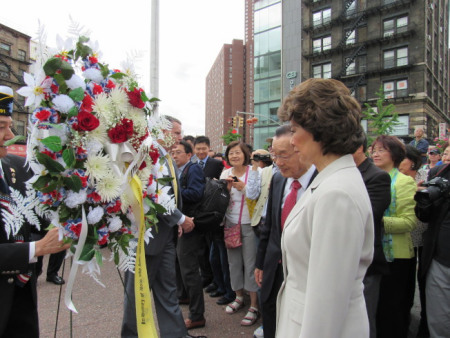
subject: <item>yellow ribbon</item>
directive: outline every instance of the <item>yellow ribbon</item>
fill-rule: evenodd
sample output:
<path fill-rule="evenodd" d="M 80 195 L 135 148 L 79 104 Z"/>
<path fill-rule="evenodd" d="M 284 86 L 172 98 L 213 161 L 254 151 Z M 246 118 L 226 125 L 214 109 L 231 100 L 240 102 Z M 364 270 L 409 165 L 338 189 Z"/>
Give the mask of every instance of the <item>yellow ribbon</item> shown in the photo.
<path fill-rule="evenodd" d="M 140 207 L 139 232 L 138 244 L 137 248 L 135 270 L 135 296 L 136 314 L 138 333 L 138 337 L 143 337 L 158 338 L 152 312 L 151 299 L 151 293 L 149 285 L 146 264 L 146 260 L 144 247 L 145 221 L 143 209 L 142 184 L 137 175 L 134 175 L 130 183 L 131 187 Z"/>
<path fill-rule="evenodd" d="M 176 204 L 178 205 L 178 188 L 176 175 L 171 156 L 168 153 L 166 157 L 167 158 L 169 165 L 170 172 L 173 179 L 173 187 L 174 191 L 175 199 Z"/>

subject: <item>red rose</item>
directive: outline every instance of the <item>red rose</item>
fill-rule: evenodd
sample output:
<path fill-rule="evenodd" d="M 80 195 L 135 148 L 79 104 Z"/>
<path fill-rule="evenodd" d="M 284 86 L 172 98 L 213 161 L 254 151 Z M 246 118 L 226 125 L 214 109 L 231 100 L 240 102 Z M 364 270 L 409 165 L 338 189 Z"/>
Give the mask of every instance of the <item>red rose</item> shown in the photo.
<path fill-rule="evenodd" d="M 100 85 L 96 84 L 94 84 L 93 88 L 93 92 L 96 96 L 97 95 L 101 93 L 103 93 L 103 89 Z"/>
<path fill-rule="evenodd" d="M 80 107 L 80 111 L 88 112 L 88 113 L 92 112 L 93 108 L 94 102 L 91 96 L 87 94 L 86 94 L 83 99 Z"/>
<path fill-rule="evenodd" d="M 138 108 L 141 109 L 145 107 L 145 103 L 142 101 L 141 96 L 141 92 L 143 92 L 143 89 L 139 88 L 136 88 L 132 91 L 126 91 L 128 95 L 130 104 L 133 106 Z"/>
<path fill-rule="evenodd" d="M 78 128 L 85 131 L 91 131 L 95 129 L 99 126 L 99 120 L 92 114 L 81 110 L 77 116 L 78 122 Z"/>
<path fill-rule="evenodd" d="M 35 115 L 36 118 L 41 121 L 47 120 L 51 115 L 51 112 L 47 110 L 42 110 L 38 112 Z"/>
<path fill-rule="evenodd" d="M 120 143 L 124 142 L 128 140 L 127 132 L 123 126 L 121 125 L 117 125 L 116 127 L 112 128 L 108 131 L 108 135 L 112 143 Z"/>

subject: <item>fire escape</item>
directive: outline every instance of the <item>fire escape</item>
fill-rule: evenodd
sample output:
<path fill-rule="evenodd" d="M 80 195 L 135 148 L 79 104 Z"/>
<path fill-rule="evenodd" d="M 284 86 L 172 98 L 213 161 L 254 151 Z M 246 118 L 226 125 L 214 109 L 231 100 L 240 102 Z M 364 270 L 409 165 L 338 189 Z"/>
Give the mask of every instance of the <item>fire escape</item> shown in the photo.
<path fill-rule="evenodd" d="M 9 73 L 13 75 L 17 80 L 16 84 L 17 83 L 20 87 L 25 85 L 23 78 L 12 69 L 11 65 L 7 62 L 7 58 L 1 53 L 0 54 L 0 64 L 3 64 L 8 69 Z M 15 99 L 14 100 L 14 106 L 19 113 L 23 113 L 27 114 L 28 113 L 26 109 Z"/>

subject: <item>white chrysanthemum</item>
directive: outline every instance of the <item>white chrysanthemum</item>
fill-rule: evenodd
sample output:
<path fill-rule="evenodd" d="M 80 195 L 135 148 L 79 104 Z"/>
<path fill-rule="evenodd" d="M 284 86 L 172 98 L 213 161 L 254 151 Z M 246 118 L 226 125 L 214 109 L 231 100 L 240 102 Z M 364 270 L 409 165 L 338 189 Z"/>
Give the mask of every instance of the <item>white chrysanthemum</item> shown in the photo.
<path fill-rule="evenodd" d="M 150 161 L 146 161 L 147 165 L 144 169 L 138 171 L 137 173 L 139 178 L 144 185 L 147 183 L 151 174 L 151 167 L 149 164 Z"/>
<path fill-rule="evenodd" d="M 94 111 L 96 111 L 98 113 L 103 113 L 103 112 L 111 110 L 112 104 L 112 102 L 106 93 L 99 93 L 94 100 Z"/>
<path fill-rule="evenodd" d="M 84 90 L 86 90 L 86 84 L 83 78 L 75 74 L 73 74 L 71 78 L 68 80 L 66 80 L 66 83 L 69 88 L 73 90 L 81 87 Z"/>
<path fill-rule="evenodd" d="M 120 196 L 121 190 L 121 179 L 111 173 L 111 174 L 103 178 L 97 182 L 96 187 L 98 193 L 101 197 L 102 202 L 109 202 L 116 198 Z"/>
<path fill-rule="evenodd" d="M 109 139 L 107 134 L 106 127 L 104 124 L 100 124 L 97 128 L 87 133 L 87 139 L 88 143 L 91 141 L 97 141 L 103 144 L 107 142 L 108 142 Z"/>
<path fill-rule="evenodd" d="M 109 218 L 108 221 L 109 225 L 108 227 L 110 232 L 115 232 L 119 230 L 122 227 L 123 223 L 120 217 L 116 216 L 115 217 Z"/>
<path fill-rule="evenodd" d="M 86 148 L 88 154 L 98 154 L 103 148 L 103 144 L 97 140 L 95 139 L 91 139 L 87 141 Z"/>
<path fill-rule="evenodd" d="M 99 84 L 100 83 L 104 80 L 104 78 L 100 70 L 93 68 L 87 68 L 83 73 L 83 77 L 88 80 L 91 80 Z"/>
<path fill-rule="evenodd" d="M 134 129 L 138 135 L 144 135 L 148 127 L 148 125 L 146 117 L 142 110 L 134 107 L 130 109 L 129 110 L 127 114 L 127 115 L 129 119 L 133 120 L 133 125 Z"/>
<path fill-rule="evenodd" d="M 115 111 L 118 112 L 125 114 L 126 113 L 130 110 L 129 99 L 125 91 L 116 87 L 110 92 L 110 97 L 113 103 Z"/>
<path fill-rule="evenodd" d="M 84 190 L 80 190 L 79 192 L 75 192 L 71 190 L 67 193 L 67 195 L 65 201 L 66 206 L 70 208 L 74 208 L 82 204 L 86 201 L 87 195 L 86 191 Z"/>
<path fill-rule="evenodd" d="M 109 165 L 111 161 L 110 157 L 107 155 L 88 154 L 86 162 L 85 161 L 86 174 L 97 180 L 102 179 L 111 173 Z"/>
<path fill-rule="evenodd" d="M 25 104 L 25 106 L 31 106 L 35 107 L 40 105 L 40 102 L 44 99 L 45 93 L 50 91 L 50 87 L 52 83 L 52 78 L 46 78 L 45 73 L 41 70 L 39 70 L 34 77 L 28 73 L 24 73 L 24 81 L 27 86 L 25 86 L 16 91 L 22 96 L 27 97 Z"/>
<path fill-rule="evenodd" d="M 89 208 L 89 212 L 87 216 L 87 220 L 88 224 L 95 224 L 99 222 L 102 218 L 104 214 L 104 210 L 102 207 L 98 206 L 92 209 L 92 207 Z"/>
<path fill-rule="evenodd" d="M 125 192 L 121 194 L 121 209 L 122 213 L 126 213 L 131 204 L 131 198 L 134 198 L 134 194 L 133 196 L 131 196 Z"/>
<path fill-rule="evenodd" d="M 52 100 L 55 109 L 64 114 L 67 114 L 70 109 L 75 106 L 75 104 L 73 100 L 67 95 L 61 94 L 63 95 L 58 95 Z"/>

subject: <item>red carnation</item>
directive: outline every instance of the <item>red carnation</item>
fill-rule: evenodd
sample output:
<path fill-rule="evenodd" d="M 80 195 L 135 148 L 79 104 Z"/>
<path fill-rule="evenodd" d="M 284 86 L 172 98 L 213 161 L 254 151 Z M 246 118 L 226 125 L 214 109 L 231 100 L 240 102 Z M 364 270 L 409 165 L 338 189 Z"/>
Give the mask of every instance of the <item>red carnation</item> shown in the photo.
<path fill-rule="evenodd" d="M 147 165 L 145 161 L 143 161 L 139 168 L 139 170 L 143 170 Z"/>
<path fill-rule="evenodd" d="M 132 91 L 126 91 L 128 95 L 129 99 L 131 105 L 140 109 L 144 108 L 145 107 L 145 103 L 143 102 L 141 98 L 141 94 L 143 91 L 144 90 L 140 88 L 136 88 Z"/>
<path fill-rule="evenodd" d="M 107 212 L 110 213 L 116 213 L 121 210 L 121 204 L 120 200 L 116 200 L 116 201 L 115 205 L 112 206 L 107 208 Z"/>
<path fill-rule="evenodd" d="M 96 84 L 94 84 L 93 88 L 93 92 L 96 96 L 97 95 L 101 93 L 103 93 L 103 89 L 100 85 Z"/>
<path fill-rule="evenodd" d="M 96 57 L 92 56 L 91 57 L 90 55 L 89 60 L 92 64 L 94 64 L 98 63 L 98 59 Z"/>
<path fill-rule="evenodd" d="M 133 135 L 133 121 L 129 119 L 123 119 L 122 118 L 121 123 L 126 132 L 129 138 L 130 137 Z"/>
<path fill-rule="evenodd" d="M 93 108 L 94 102 L 91 96 L 87 94 L 86 94 L 83 99 L 80 107 L 80 111 L 84 111 L 89 113 L 92 112 Z"/>
<path fill-rule="evenodd" d="M 115 83 L 111 80 L 108 80 L 108 82 L 106 86 L 106 88 L 112 89 L 116 87 Z"/>
<path fill-rule="evenodd" d="M 70 229 L 78 238 L 81 232 L 81 223 L 76 223 L 78 224 L 72 225 L 71 224 Z"/>
<path fill-rule="evenodd" d="M 125 129 L 122 125 L 117 125 L 116 127 L 112 128 L 108 131 L 108 135 L 112 143 L 121 143 L 127 141 L 128 139 L 127 133 Z"/>
<path fill-rule="evenodd" d="M 153 164 L 157 163 L 157 162 L 159 158 L 159 152 L 157 148 L 155 148 L 152 144 L 151 149 L 150 153 L 149 151 L 150 158 L 151 156 L 152 162 Z"/>
<path fill-rule="evenodd" d="M 93 192 L 87 195 L 87 197 L 92 199 L 95 202 L 99 202 L 101 201 L 101 197 L 97 192 L 93 191 Z"/>
<path fill-rule="evenodd" d="M 59 86 L 53 83 L 51 86 L 51 89 L 52 93 L 57 94 L 59 89 Z"/>
<path fill-rule="evenodd" d="M 49 156 L 54 160 L 56 160 L 56 153 L 52 152 L 48 150 L 43 150 L 45 151 L 40 152 Z"/>
<path fill-rule="evenodd" d="M 38 112 L 35 115 L 36 118 L 41 121 L 47 120 L 51 115 L 51 112 L 47 110 L 42 110 Z"/>
<path fill-rule="evenodd" d="M 82 111 L 81 110 L 77 116 L 78 122 L 78 128 L 85 131 L 91 131 L 95 129 L 99 126 L 100 123 L 98 119 L 93 114 L 86 112 Z"/>

